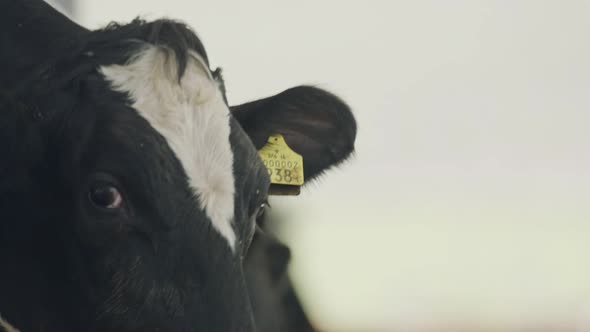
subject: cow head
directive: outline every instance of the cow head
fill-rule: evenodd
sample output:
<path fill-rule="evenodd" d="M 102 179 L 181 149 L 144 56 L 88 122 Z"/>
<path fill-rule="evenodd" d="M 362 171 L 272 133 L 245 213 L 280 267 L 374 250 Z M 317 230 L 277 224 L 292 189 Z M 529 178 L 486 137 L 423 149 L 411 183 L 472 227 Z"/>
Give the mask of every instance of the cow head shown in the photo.
<path fill-rule="evenodd" d="M 270 134 L 282 133 L 292 149 L 304 156 L 307 180 L 345 159 L 352 151 L 357 127 L 348 107 L 334 95 L 312 87 L 298 87 L 269 98 L 231 108 L 226 103 L 222 79 L 210 69 L 205 49 L 194 33 L 183 24 L 169 21 L 144 22 L 138 20 L 126 25 L 115 25 L 90 33 L 55 60 L 36 69 L 9 98 L 13 100 L 0 103 L 1 160 L 0 167 L 0 259 L 5 267 L 0 277 L 0 313 L 22 331 L 255 331 L 242 263 L 255 231 L 255 220 L 267 197 L 270 179 L 256 152 Z"/>

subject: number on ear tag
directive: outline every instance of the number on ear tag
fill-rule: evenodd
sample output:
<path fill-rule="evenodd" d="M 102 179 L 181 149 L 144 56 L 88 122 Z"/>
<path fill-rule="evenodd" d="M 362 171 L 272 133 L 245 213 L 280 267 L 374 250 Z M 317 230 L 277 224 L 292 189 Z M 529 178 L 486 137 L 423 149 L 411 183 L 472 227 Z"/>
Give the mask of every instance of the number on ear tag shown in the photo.
<path fill-rule="evenodd" d="M 292 150 L 289 147 L 281 134 L 274 134 L 269 137 L 267 143 L 258 152 L 269 174 L 271 180 L 271 184 L 276 185 L 298 186 L 302 186 L 304 182 L 303 163 L 303 157 Z"/>

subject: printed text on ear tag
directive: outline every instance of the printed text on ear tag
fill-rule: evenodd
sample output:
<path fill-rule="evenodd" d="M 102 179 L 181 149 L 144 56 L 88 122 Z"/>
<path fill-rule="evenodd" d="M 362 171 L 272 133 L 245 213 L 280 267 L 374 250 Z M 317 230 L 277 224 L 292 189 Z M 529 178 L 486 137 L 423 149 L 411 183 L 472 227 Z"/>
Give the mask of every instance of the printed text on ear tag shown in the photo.
<path fill-rule="evenodd" d="M 274 134 L 269 137 L 267 143 L 258 152 L 269 174 L 272 184 L 283 185 L 300 186 L 304 184 L 303 161 L 302 156 L 291 150 L 281 134 Z"/>

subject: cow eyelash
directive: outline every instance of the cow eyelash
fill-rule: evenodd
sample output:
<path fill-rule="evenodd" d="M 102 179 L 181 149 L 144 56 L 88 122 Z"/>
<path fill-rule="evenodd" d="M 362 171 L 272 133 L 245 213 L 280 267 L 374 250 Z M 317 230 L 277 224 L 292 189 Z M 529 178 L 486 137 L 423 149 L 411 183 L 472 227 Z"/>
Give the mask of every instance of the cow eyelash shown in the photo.
<path fill-rule="evenodd" d="M 259 205 L 257 213 L 256 218 L 257 219 L 263 216 L 266 211 L 267 208 L 270 208 L 270 206 L 268 202 L 268 199 L 266 199 Z"/>

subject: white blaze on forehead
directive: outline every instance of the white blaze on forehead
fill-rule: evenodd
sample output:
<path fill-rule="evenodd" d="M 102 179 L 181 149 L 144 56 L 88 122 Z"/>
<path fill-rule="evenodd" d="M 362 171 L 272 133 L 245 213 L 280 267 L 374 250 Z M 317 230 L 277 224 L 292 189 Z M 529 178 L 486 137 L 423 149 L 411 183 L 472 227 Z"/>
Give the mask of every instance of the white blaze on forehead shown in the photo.
<path fill-rule="evenodd" d="M 133 107 L 163 136 L 182 164 L 194 191 L 216 230 L 226 238 L 233 250 L 236 238 L 232 225 L 234 210 L 234 194 L 233 157 L 229 139 L 230 133 L 230 113 L 217 84 L 212 78 L 209 70 L 199 55 L 195 53 L 190 54 L 186 70 L 179 84 L 177 63 L 173 52 L 162 47 L 148 46 L 131 59 L 127 65 L 114 65 L 101 68 L 103 74 L 111 83 L 114 89 L 128 93 L 133 100 Z"/>

